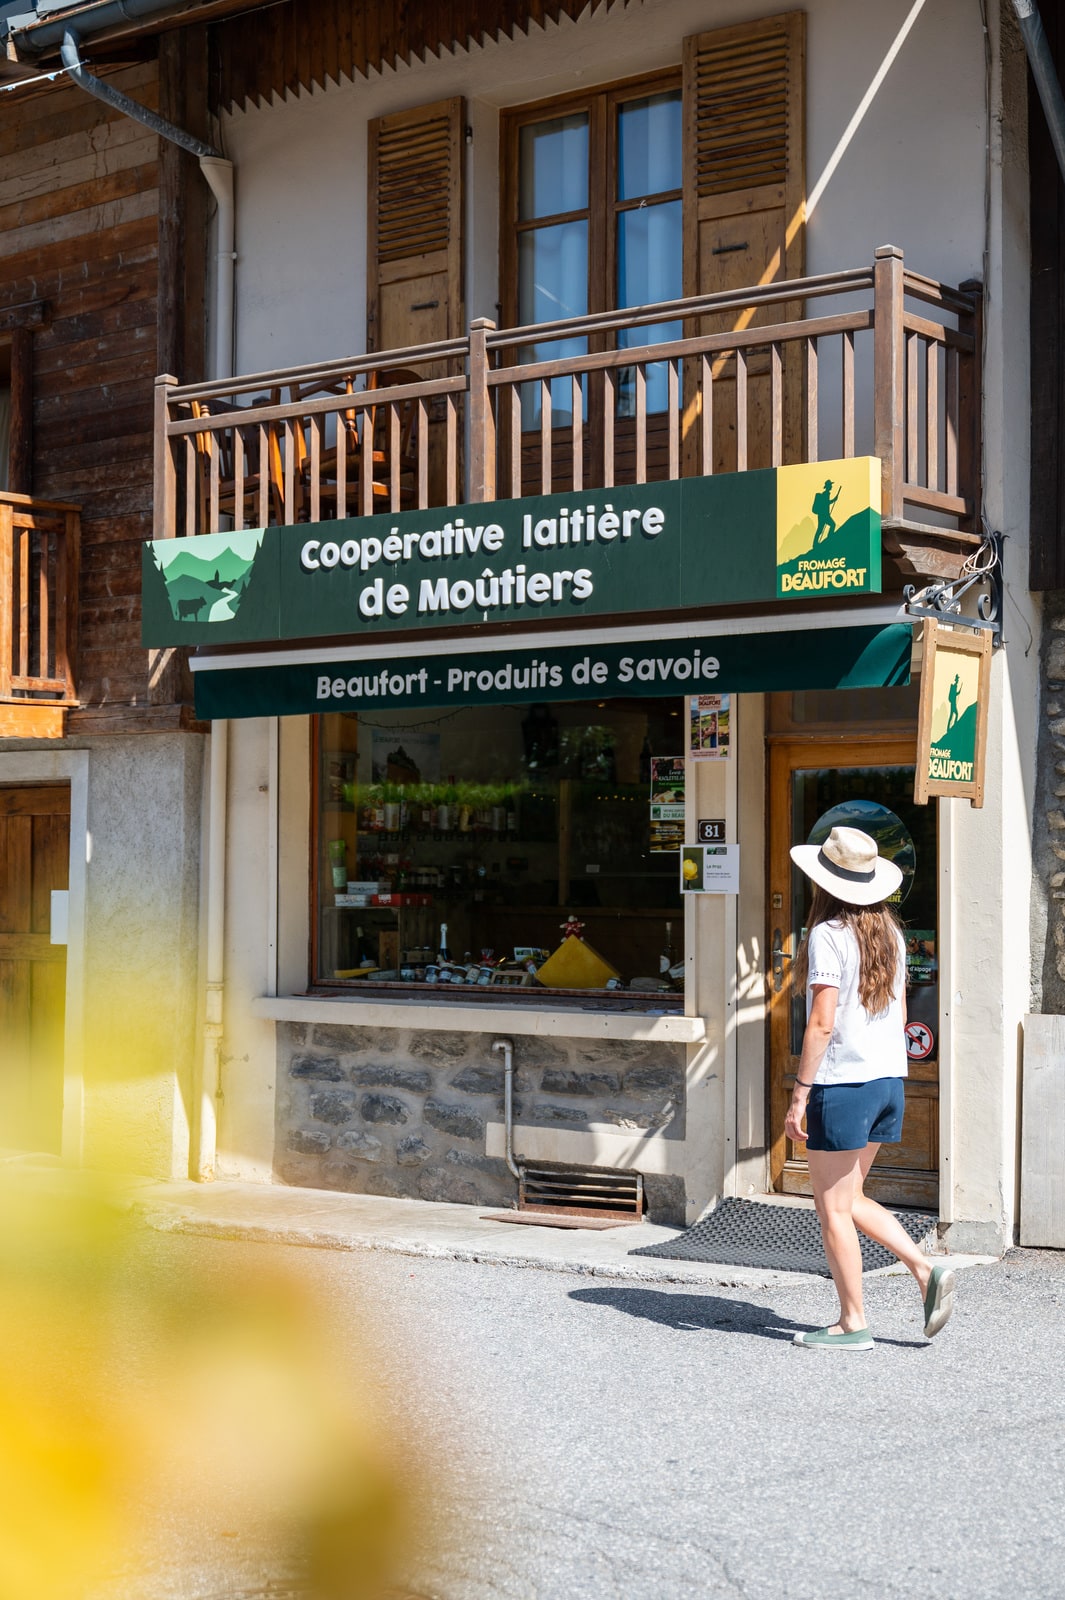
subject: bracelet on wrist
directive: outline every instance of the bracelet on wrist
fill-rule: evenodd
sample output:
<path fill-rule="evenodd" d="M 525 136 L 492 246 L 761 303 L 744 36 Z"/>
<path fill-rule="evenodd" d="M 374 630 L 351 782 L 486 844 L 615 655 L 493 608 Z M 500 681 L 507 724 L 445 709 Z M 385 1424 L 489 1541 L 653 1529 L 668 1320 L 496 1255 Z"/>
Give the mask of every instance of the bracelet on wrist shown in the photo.
<path fill-rule="evenodd" d="M 795 1083 L 795 1087 L 797 1088 L 809 1090 L 816 1085 L 812 1082 L 810 1083 L 806 1083 L 796 1078 Z"/>

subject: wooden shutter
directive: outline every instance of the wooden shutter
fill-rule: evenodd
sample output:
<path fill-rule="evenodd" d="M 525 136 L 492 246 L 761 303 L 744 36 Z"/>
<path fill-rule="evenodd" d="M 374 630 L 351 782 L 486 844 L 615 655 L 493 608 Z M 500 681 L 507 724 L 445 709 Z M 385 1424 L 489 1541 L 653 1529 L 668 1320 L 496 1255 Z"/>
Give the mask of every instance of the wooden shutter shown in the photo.
<path fill-rule="evenodd" d="M 373 120 L 369 128 L 369 195 L 367 349 L 390 350 L 453 337 L 464 331 L 463 260 L 463 209 L 464 101 L 458 97 Z"/>
<path fill-rule="evenodd" d="M 802 12 L 791 12 L 752 23 L 688 37 L 684 45 L 684 294 L 704 294 L 802 276 L 804 268 L 805 188 L 804 126 L 805 20 Z M 748 424 L 749 466 L 764 466 L 760 421 L 765 414 L 756 383 L 750 394 Z M 734 402 L 731 423 L 728 418 L 729 390 L 720 396 L 726 409 L 715 420 L 715 467 L 726 470 L 733 464 L 729 439 L 718 433 L 735 431 Z M 799 314 L 799 306 L 776 307 L 744 318 L 745 325 L 785 320 Z M 691 332 L 723 332 L 737 322 L 734 316 L 705 317 Z M 787 380 L 787 410 L 792 419 L 792 453 L 800 393 L 794 380 Z M 757 363 L 750 370 L 757 381 Z"/>

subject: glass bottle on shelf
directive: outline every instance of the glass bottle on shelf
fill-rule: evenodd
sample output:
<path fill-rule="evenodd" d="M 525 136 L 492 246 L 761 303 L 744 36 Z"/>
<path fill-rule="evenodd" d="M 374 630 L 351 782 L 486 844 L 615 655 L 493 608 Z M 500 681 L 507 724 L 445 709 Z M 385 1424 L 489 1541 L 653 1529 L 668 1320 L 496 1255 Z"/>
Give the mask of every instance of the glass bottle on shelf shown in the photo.
<path fill-rule="evenodd" d="M 448 937 L 448 930 L 446 922 L 440 925 L 440 933 L 438 953 L 438 961 L 441 963 L 447 963 L 451 961 L 451 957 L 447 941 Z"/>
<path fill-rule="evenodd" d="M 346 889 L 347 879 L 347 869 L 346 864 L 347 848 L 345 839 L 336 839 L 329 841 L 328 850 L 334 891 L 342 892 Z"/>

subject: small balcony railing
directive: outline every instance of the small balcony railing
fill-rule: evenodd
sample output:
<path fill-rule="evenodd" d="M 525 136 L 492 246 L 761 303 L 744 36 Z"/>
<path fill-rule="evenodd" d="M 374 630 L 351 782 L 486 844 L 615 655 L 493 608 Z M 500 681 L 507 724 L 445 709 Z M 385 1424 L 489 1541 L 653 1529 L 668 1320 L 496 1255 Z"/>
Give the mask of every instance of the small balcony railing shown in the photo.
<path fill-rule="evenodd" d="M 26 706 L 76 703 L 75 673 L 77 604 L 80 539 L 80 515 L 78 507 L 0 491 L 0 704 Z"/>
<path fill-rule="evenodd" d="M 871 454 L 881 459 L 883 525 L 955 550 L 979 543 L 980 286 L 953 288 L 908 269 L 899 250 L 885 246 L 871 266 L 536 326 L 501 330 L 485 320 L 472 323 L 467 336 L 441 343 L 196 385 L 157 379 L 155 534 L 162 537 L 551 493 Z"/>

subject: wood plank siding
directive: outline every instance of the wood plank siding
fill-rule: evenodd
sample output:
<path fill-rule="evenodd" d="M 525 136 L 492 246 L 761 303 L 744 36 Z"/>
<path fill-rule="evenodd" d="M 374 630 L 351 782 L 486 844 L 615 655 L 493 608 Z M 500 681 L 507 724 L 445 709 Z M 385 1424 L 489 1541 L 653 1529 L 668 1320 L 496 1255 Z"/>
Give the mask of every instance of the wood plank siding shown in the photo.
<path fill-rule="evenodd" d="M 371 6 L 364 0 L 286 0 L 280 4 L 218 23 L 211 28 L 217 55 L 217 107 L 223 111 L 268 103 L 272 95 L 325 86 L 327 82 L 424 58 L 427 52 L 478 45 L 602 7 L 601 0 L 507 0 L 428 0 L 413 6 L 406 0 L 382 0 Z"/>
<path fill-rule="evenodd" d="M 159 220 L 159 148 L 155 135 L 72 86 L 35 93 L 5 106 L 0 124 L 0 311 L 27 301 L 44 302 L 43 325 L 33 329 L 28 348 L 33 409 L 28 490 L 36 500 L 72 502 L 82 510 L 77 686 L 82 706 L 146 705 L 148 662 L 140 643 L 140 545 L 152 523 L 153 378 L 157 370 L 157 299 Z M 155 60 L 123 68 L 112 75 L 116 85 L 149 107 L 159 107 L 159 76 Z"/>

